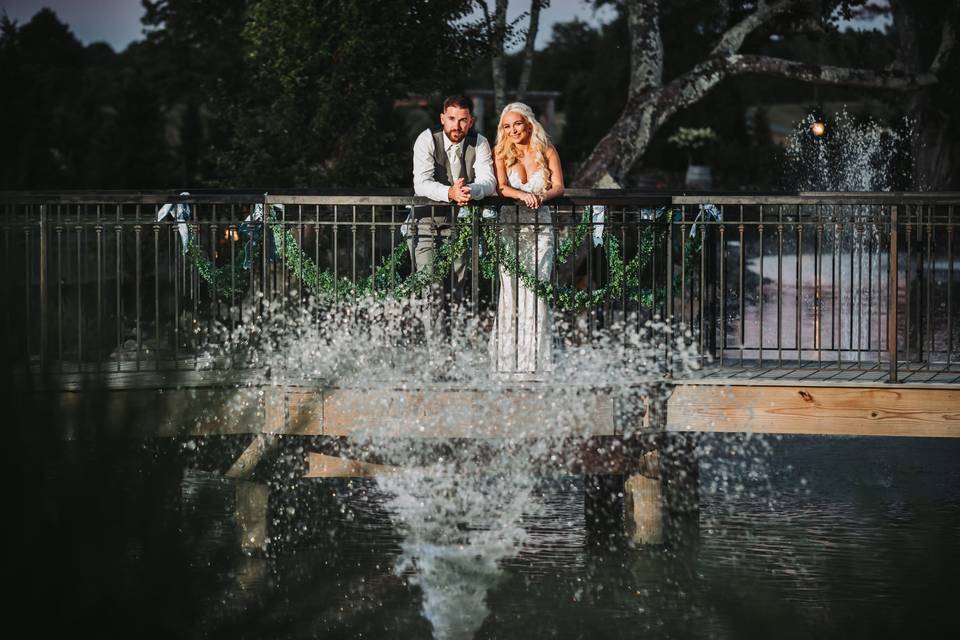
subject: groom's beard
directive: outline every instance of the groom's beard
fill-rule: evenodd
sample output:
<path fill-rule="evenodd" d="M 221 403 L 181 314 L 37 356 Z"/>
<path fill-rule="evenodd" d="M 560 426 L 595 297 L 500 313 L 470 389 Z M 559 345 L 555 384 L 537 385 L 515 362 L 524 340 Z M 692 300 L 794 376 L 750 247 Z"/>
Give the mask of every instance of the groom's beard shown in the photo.
<path fill-rule="evenodd" d="M 451 142 L 458 143 L 466 137 L 467 133 L 469 133 L 469 129 L 462 132 L 458 129 L 449 131 L 445 131 L 445 134 Z"/>

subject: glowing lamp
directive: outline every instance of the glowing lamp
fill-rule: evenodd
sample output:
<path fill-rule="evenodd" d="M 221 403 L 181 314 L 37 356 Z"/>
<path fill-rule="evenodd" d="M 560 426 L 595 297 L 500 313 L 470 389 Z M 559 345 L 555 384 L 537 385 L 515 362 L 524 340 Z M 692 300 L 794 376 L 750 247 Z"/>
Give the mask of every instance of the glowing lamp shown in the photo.
<path fill-rule="evenodd" d="M 824 135 L 826 131 L 826 124 L 820 121 L 816 121 L 810 124 L 810 129 L 811 133 L 816 137 L 820 137 Z"/>

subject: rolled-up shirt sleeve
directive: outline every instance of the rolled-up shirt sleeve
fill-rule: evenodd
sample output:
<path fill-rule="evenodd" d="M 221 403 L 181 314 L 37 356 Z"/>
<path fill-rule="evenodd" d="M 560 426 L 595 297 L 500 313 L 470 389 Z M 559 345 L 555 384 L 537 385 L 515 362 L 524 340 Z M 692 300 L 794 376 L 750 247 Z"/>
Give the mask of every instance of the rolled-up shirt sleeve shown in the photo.
<path fill-rule="evenodd" d="M 434 173 L 433 143 L 431 130 L 427 129 L 422 132 L 415 141 L 413 152 L 413 179 L 414 191 L 416 195 L 440 202 L 449 202 L 448 186 L 433 179 Z"/>
<path fill-rule="evenodd" d="M 478 135 L 474 165 L 475 182 L 469 184 L 471 191 L 471 199 L 480 200 L 496 193 L 496 179 L 494 173 L 492 153 L 489 142 L 483 135 Z"/>

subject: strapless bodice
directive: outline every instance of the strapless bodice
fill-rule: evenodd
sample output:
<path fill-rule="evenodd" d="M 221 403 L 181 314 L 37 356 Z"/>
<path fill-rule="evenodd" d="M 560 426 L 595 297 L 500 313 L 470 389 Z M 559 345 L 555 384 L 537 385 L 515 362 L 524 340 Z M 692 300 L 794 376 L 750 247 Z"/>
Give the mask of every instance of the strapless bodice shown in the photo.
<path fill-rule="evenodd" d="M 542 169 L 532 174 L 526 183 L 521 180 L 517 171 L 511 170 L 508 175 L 509 183 L 513 188 L 530 193 L 543 193 L 545 190 L 545 175 Z"/>

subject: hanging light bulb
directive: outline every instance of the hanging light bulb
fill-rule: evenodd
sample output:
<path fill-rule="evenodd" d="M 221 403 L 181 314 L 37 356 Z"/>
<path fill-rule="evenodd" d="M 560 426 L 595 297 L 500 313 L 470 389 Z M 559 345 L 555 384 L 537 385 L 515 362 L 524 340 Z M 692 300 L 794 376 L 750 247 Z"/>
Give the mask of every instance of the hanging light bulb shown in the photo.
<path fill-rule="evenodd" d="M 818 120 L 811 123 L 810 128 L 811 133 L 816 137 L 820 137 L 824 135 L 826 131 L 826 126 L 824 122 Z"/>

